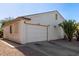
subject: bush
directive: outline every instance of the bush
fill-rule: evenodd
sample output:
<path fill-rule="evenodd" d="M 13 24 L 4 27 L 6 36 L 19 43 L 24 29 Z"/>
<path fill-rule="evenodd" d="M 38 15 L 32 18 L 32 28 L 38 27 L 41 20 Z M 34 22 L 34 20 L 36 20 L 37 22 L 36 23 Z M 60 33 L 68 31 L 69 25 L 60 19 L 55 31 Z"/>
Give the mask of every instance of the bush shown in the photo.
<path fill-rule="evenodd" d="M 70 42 L 73 37 L 73 35 L 75 31 L 77 28 L 76 22 L 73 20 L 65 20 L 65 21 L 60 24 L 59 24 L 63 29 L 69 40 Z"/>

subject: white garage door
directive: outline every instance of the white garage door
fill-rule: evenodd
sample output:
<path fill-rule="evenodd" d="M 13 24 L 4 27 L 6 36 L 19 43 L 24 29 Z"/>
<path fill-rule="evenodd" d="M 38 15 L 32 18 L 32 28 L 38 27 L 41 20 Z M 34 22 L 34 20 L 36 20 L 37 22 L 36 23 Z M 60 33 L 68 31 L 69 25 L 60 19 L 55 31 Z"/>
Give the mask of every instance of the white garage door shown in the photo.
<path fill-rule="evenodd" d="M 27 33 L 26 37 L 28 42 L 33 42 L 42 41 L 46 41 L 47 39 L 47 27 L 43 26 L 31 25 L 27 25 L 27 28 L 26 35 Z"/>

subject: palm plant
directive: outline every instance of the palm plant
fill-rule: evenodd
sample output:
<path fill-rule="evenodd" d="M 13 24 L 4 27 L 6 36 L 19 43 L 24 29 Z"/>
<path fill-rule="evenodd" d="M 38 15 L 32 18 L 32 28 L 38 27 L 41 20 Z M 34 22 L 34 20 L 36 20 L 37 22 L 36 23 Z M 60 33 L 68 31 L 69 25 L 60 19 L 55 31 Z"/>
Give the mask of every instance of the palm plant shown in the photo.
<path fill-rule="evenodd" d="M 58 25 L 62 27 L 69 40 L 70 42 L 73 37 L 73 35 L 75 31 L 77 28 L 77 26 L 75 20 L 66 20 L 64 21 L 60 24 Z"/>
<path fill-rule="evenodd" d="M 77 28 L 75 34 L 77 41 L 79 41 L 79 23 L 77 23 Z"/>

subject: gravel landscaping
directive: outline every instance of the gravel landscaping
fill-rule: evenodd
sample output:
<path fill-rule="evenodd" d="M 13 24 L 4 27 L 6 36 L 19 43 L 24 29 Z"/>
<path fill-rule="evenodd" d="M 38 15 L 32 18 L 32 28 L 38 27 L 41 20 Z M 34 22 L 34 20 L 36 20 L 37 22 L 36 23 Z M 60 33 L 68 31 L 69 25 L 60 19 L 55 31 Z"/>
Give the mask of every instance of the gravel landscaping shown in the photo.
<path fill-rule="evenodd" d="M 28 47 L 25 45 L 18 44 L 14 42 L 8 40 L 0 39 L 0 56 L 43 56 L 45 54 L 38 52 L 40 51 L 37 51 L 29 47 Z M 8 46 L 10 45 L 15 46 L 14 47 Z M 8 44 L 9 44 L 9 45 L 8 45 Z"/>
<path fill-rule="evenodd" d="M 24 56 L 25 54 L 21 52 L 23 51 L 20 51 L 20 50 L 16 48 L 12 48 L 6 44 L 1 41 L 3 40 L 0 40 L 0 56 Z M 30 52 L 26 51 L 26 55 L 29 55 L 29 53 Z"/>
<path fill-rule="evenodd" d="M 73 40 L 75 41 L 70 42 L 67 40 L 55 40 L 51 41 L 47 42 L 49 41 L 44 41 L 31 43 L 25 44 L 23 45 L 15 43 L 11 41 L 4 40 L 0 40 L 0 56 L 78 56 L 79 54 L 79 41 Z M 9 45 L 8 44 L 9 44 L 13 46 L 15 47 L 13 47 L 9 46 Z M 5 43 L 3 42 L 7 42 Z M 9 43 L 7 44 L 6 43 L 7 43 Z"/>

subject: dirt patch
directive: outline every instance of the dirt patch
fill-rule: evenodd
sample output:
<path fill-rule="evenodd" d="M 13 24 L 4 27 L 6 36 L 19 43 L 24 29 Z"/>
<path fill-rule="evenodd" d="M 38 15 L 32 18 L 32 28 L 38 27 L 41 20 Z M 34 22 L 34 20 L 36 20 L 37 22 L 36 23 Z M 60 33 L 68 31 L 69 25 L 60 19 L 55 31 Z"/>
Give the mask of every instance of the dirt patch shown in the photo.
<path fill-rule="evenodd" d="M 3 44 L 2 40 L 0 40 L 0 56 L 20 56 L 29 55 L 31 53 L 27 50 L 25 50 L 25 54 L 17 48 L 12 48 L 4 43 Z M 22 47 L 21 49 L 23 49 Z"/>

